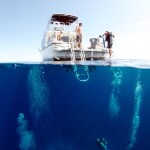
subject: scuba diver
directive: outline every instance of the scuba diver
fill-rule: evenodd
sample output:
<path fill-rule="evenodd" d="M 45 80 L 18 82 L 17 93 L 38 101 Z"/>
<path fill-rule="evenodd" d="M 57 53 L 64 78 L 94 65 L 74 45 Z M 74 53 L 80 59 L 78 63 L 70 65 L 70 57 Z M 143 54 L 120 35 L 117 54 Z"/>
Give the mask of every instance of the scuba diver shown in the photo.
<path fill-rule="evenodd" d="M 107 141 L 102 137 L 103 138 L 98 138 L 96 141 L 96 145 L 98 146 L 99 150 L 107 150 Z"/>
<path fill-rule="evenodd" d="M 103 35 L 103 36 L 99 36 L 102 37 L 104 36 L 105 37 L 105 41 L 107 42 L 107 47 L 109 51 L 109 55 L 111 59 L 111 57 L 113 52 L 112 49 L 114 38 L 115 37 L 112 32 L 106 31 Z M 105 43 L 103 40 L 104 46 L 105 48 Z"/>

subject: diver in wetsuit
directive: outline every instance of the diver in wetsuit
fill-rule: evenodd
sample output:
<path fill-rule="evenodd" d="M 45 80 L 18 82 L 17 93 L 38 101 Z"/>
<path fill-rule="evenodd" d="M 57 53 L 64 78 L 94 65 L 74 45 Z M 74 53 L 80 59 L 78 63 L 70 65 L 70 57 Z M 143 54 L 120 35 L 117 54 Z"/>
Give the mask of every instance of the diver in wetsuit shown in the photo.
<path fill-rule="evenodd" d="M 98 138 L 96 141 L 96 145 L 98 146 L 99 150 L 107 150 L 107 141 L 102 137 L 103 138 Z"/>
<path fill-rule="evenodd" d="M 112 52 L 113 40 L 115 36 L 111 33 L 113 32 L 109 32 L 107 31 L 102 35 L 105 36 L 105 40 L 107 43 L 107 47 L 109 51 L 110 59 L 112 55 Z"/>

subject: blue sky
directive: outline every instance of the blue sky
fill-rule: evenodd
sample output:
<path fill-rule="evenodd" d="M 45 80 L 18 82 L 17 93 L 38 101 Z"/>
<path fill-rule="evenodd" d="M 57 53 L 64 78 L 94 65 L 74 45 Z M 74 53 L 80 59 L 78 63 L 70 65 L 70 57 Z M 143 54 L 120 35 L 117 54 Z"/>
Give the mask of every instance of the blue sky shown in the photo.
<path fill-rule="evenodd" d="M 150 59 L 150 46 L 149 42 L 150 36 L 150 28 L 149 30 L 150 22 L 150 0 L 125 0 L 127 1 L 119 0 L 113 0 L 115 1 L 107 0 L 103 1 L 99 0 L 87 0 L 89 1 L 81 0 L 74 0 L 70 1 L 60 0 L 62 1 L 54 0 L 39 0 L 35 1 L 27 0 L 1 0 L 0 3 L 0 55 L 0 61 L 9 60 L 38 60 L 41 58 L 38 52 L 38 48 L 40 48 L 42 37 L 45 30 L 46 24 L 49 19 L 53 13 L 65 13 L 75 15 L 79 17 L 79 22 L 83 22 L 83 45 L 87 46 L 89 43 L 89 38 L 94 37 L 98 37 L 98 35 L 103 34 L 106 30 L 111 31 L 115 34 L 114 49 L 116 58 L 139 58 Z"/>

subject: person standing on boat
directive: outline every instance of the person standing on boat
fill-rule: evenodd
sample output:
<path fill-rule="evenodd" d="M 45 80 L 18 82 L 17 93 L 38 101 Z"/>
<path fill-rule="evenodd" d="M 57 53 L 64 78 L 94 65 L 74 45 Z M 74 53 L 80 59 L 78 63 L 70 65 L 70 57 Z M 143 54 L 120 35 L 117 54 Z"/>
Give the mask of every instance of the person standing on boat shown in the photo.
<path fill-rule="evenodd" d="M 107 47 L 109 50 L 109 55 L 111 59 L 112 53 L 113 38 L 116 37 L 111 33 L 113 32 L 109 32 L 107 31 L 102 35 L 105 36 L 105 40 L 107 43 Z"/>
<path fill-rule="evenodd" d="M 77 26 L 75 32 L 76 30 L 76 47 L 78 48 L 82 48 L 82 23 L 79 23 L 79 26 Z"/>

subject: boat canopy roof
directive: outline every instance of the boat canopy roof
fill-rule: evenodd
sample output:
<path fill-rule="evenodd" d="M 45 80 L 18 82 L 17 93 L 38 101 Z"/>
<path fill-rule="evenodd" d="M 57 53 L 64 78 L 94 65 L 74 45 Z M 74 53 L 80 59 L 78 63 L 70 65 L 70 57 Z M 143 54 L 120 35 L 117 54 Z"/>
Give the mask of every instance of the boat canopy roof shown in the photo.
<path fill-rule="evenodd" d="M 78 17 L 70 15 L 62 14 L 53 14 L 51 18 L 51 22 L 57 21 L 65 24 L 66 25 L 68 25 L 74 22 L 78 19 Z"/>

